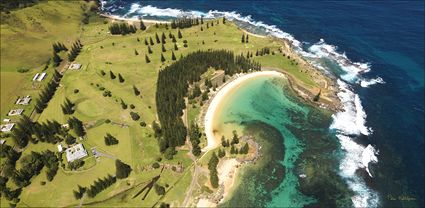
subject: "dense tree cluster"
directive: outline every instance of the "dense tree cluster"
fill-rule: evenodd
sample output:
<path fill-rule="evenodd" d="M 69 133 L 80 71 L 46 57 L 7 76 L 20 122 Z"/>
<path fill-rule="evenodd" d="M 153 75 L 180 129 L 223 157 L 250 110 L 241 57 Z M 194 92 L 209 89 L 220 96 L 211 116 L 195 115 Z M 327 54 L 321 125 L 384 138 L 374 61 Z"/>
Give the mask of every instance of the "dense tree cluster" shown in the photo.
<path fill-rule="evenodd" d="M 135 33 L 137 30 L 135 26 L 134 25 L 123 22 L 121 23 L 111 23 L 113 24 L 109 26 L 109 30 L 111 34 L 116 35 L 126 35 L 131 33 Z"/>
<path fill-rule="evenodd" d="M 248 143 L 244 143 L 246 144 L 240 148 L 239 153 L 242 154 L 247 154 L 249 150 L 249 146 Z"/>
<path fill-rule="evenodd" d="M 264 48 L 260 49 L 262 50 L 257 50 L 255 55 L 257 56 L 261 56 L 270 54 L 270 48 L 266 47 Z"/>
<path fill-rule="evenodd" d="M 78 184 L 78 189 L 76 192 L 74 189 L 73 193 L 76 200 L 77 198 L 77 200 L 82 198 L 83 194 L 85 193 L 87 189 L 86 188 L 79 185 Z"/>
<path fill-rule="evenodd" d="M 219 159 L 214 152 L 211 157 L 208 164 L 208 168 L 210 172 L 210 182 L 213 188 L 217 188 L 218 186 L 219 180 L 218 178 L 217 167 L 219 160 Z"/>
<path fill-rule="evenodd" d="M 53 43 L 52 48 L 53 46 L 53 50 L 56 54 L 57 53 L 61 51 L 68 51 L 67 47 L 62 43 L 58 42 L 57 43 Z"/>
<path fill-rule="evenodd" d="M 249 43 L 249 38 L 248 34 L 244 35 L 246 34 L 243 34 L 241 40 L 242 43 Z"/>
<path fill-rule="evenodd" d="M 249 60 L 242 56 L 235 56 L 231 51 L 220 50 L 212 51 L 199 51 L 189 54 L 163 69 L 159 73 L 157 84 L 156 101 L 158 112 L 158 117 L 162 127 L 162 136 L 159 141 L 161 151 L 163 152 L 168 148 L 175 149 L 173 148 L 184 144 L 187 131 L 181 118 L 183 113 L 182 111 L 185 107 L 184 97 L 188 96 L 188 89 L 189 85 L 200 80 L 200 76 L 207 71 L 209 67 L 217 69 L 223 69 L 227 75 L 232 75 L 241 72 L 247 72 L 250 70 L 260 70 L 260 65 Z"/>
<path fill-rule="evenodd" d="M 84 127 L 83 122 L 76 118 L 76 117 L 72 117 L 68 119 L 69 128 L 74 130 L 75 134 L 80 137 L 84 136 L 86 133 Z"/>
<path fill-rule="evenodd" d="M 199 19 L 197 18 L 191 18 L 186 17 L 182 18 L 174 19 L 171 23 L 171 27 L 172 29 L 181 28 L 179 29 L 187 28 L 191 27 L 195 25 L 199 25 L 200 23 Z"/>
<path fill-rule="evenodd" d="M 55 70 L 53 78 L 46 86 L 41 92 L 36 100 L 35 109 L 37 113 L 42 113 L 45 108 L 47 107 L 48 103 L 51 99 L 56 91 L 56 90 L 59 85 L 60 79 L 61 81 L 62 76 L 59 72 Z"/>
<path fill-rule="evenodd" d="M 110 134 L 108 132 L 104 138 L 105 143 L 107 146 L 114 145 L 118 144 L 119 142 L 119 140 L 118 140 L 113 136 Z"/>
<path fill-rule="evenodd" d="M 39 0 L 2 0 L 0 3 L 1 12 L 2 11 L 9 11 L 15 9 L 23 8 L 26 7 L 31 6 L 39 2 Z"/>
<path fill-rule="evenodd" d="M 72 45 L 70 53 L 68 55 L 68 60 L 71 62 L 75 60 L 75 59 L 79 54 L 80 53 L 83 46 L 80 41 L 81 40 L 78 40 Z"/>
<path fill-rule="evenodd" d="M 69 114 L 67 115 L 73 114 L 75 110 L 74 109 L 75 104 L 71 102 L 68 98 L 66 98 L 64 103 L 65 104 L 61 105 L 62 110 L 64 114 Z"/>
<path fill-rule="evenodd" d="M 79 169 L 79 168 L 84 166 L 85 162 L 83 160 L 79 159 L 68 163 L 68 168 L 71 170 L 75 170 Z"/>
<path fill-rule="evenodd" d="M 131 165 L 126 164 L 123 162 L 119 160 L 117 160 L 115 161 L 116 171 L 116 176 L 118 179 L 122 179 L 127 178 L 130 174 L 132 170 L 133 169 L 129 166 Z"/>
<path fill-rule="evenodd" d="M 29 185 L 31 178 L 35 176 L 40 174 L 42 168 L 46 166 L 47 170 L 47 180 L 52 181 L 57 172 L 59 164 L 59 161 L 55 153 L 54 153 L 49 150 L 46 151 L 41 153 L 35 152 L 31 152 L 31 154 L 24 156 L 21 160 L 21 167 L 19 170 L 15 170 L 11 177 L 15 184 L 19 187 L 24 187 Z"/>
<path fill-rule="evenodd" d="M 107 188 L 112 185 L 116 182 L 116 177 L 112 176 L 108 174 L 108 176 L 102 179 L 99 179 L 94 182 L 87 190 L 87 196 L 89 196 L 91 198 L 95 197 L 96 195 Z"/>
<path fill-rule="evenodd" d="M 201 151 L 201 149 L 199 145 L 200 143 L 200 138 L 202 134 L 198 126 L 195 122 L 193 122 L 189 130 L 189 136 L 192 146 L 192 151 L 193 155 L 198 156 L 200 155 Z"/>

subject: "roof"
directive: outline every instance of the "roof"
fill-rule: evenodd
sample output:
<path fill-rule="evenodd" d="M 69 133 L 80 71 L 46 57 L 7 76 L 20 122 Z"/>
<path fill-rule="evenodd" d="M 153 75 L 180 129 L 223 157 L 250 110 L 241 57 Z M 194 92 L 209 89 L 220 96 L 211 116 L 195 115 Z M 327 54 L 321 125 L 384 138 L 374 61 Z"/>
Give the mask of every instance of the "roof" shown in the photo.
<path fill-rule="evenodd" d="M 67 149 L 66 150 L 66 157 L 68 162 L 72 162 L 72 161 L 86 157 L 88 155 L 82 144 L 81 143 L 76 145 L 75 145 Z"/>
<path fill-rule="evenodd" d="M 70 65 L 69 69 L 80 69 L 82 65 L 78 63 L 74 63 Z"/>
<path fill-rule="evenodd" d="M 22 98 L 19 98 L 16 102 L 16 104 L 24 105 L 28 105 L 31 99 L 32 98 L 28 95 Z"/>
<path fill-rule="evenodd" d="M 8 116 L 21 115 L 23 111 L 23 109 L 14 109 L 10 110 L 8 114 L 7 113 Z"/>
<path fill-rule="evenodd" d="M 0 125 L 0 128 L 1 132 L 10 132 L 14 126 L 16 124 L 12 123 L 9 123 L 11 124 L 6 124 Z"/>
<path fill-rule="evenodd" d="M 58 148 L 58 152 L 62 152 L 63 150 L 63 148 L 61 144 L 60 144 L 56 147 Z"/>

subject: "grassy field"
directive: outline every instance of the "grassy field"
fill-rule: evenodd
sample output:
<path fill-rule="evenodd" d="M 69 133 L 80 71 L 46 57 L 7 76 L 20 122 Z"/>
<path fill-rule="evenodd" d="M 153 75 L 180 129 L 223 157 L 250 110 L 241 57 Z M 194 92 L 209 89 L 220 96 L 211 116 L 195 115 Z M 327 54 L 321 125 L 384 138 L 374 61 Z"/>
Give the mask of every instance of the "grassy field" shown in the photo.
<path fill-rule="evenodd" d="M 119 181 L 93 198 L 84 197 L 83 205 L 100 207 L 111 206 L 152 206 L 163 201 L 177 206 L 181 204 L 186 190 L 190 183 L 192 163 L 187 151 L 179 151 L 173 160 L 162 159 L 161 164 L 172 165 L 182 164 L 184 173 L 178 173 L 168 168 L 164 170 L 158 183 L 166 187 L 167 194 L 163 197 L 157 195 L 153 189 L 145 200 L 131 198 L 153 177 L 159 174 L 159 169 L 152 169 L 151 165 L 161 157 L 156 140 L 150 125 L 156 118 L 156 106 L 155 101 L 156 79 L 161 68 L 172 63 L 171 54 L 173 43 L 168 36 L 170 32 L 177 36 L 177 30 L 151 26 L 147 30 L 124 36 L 113 36 L 108 33 L 109 20 L 93 16 L 89 25 L 80 25 L 78 17 L 82 11 L 79 2 L 61 2 L 57 5 L 49 1 L 36 6 L 13 12 L 8 24 L 2 24 L 2 116 L 4 106 L 10 107 L 3 97 L 3 91 L 11 98 L 17 93 L 26 93 L 22 88 L 27 89 L 31 84 L 30 79 L 35 72 L 24 74 L 18 74 L 14 71 L 16 67 L 38 67 L 50 54 L 51 41 L 61 41 L 67 44 L 79 37 L 84 46 L 82 51 L 75 62 L 84 65 L 80 70 L 67 70 L 55 95 L 43 113 L 38 117 L 38 121 L 55 120 L 65 124 L 69 116 L 63 114 L 60 106 L 66 97 L 76 104 L 76 112 L 72 115 L 83 121 L 87 130 L 87 135 L 82 143 L 89 150 L 93 147 L 113 158 L 101 157 L 97 162 L 91 158 L 86 161 L 91 164 L 84 170 L 73 172 L 60 169 L 54 180 L 43 185 L 41 181 L 46 181 L 45 171 L 33 178 L 31 185 L 24 188 L 18 206 L 75 206 L 81 202 L 73 197 L 72 191 L 79 185 L 90 186 L 97 178 L 115 174 L 114 157 L 131 165 L 133 170 L 129 178 Z M 277 54 L 253 58 L 266 66 L 283 68 L 289 73 L 309 85 L 315 84 L 286 58 L 277 52 L 281 45 L 272 39 L 250 36 L 249 43 L 241 43 L 242 31 L 234 24 L 230 22 L 225 24 L 221 22 L 207 29 L 206 25 L 194 27 L 182 30 L 183 38 L 177 40 L 178 50 L 174 52 L 177 58 L 197 50 L 218 49 L 232 50 L 236 54 L 253 52 L 267 46 Z M 152 63 L 145 63 L 145 56 L 148 52 L 143 40 L 150 37 L 155 41 L 155 33 L 162 35 L 162 31 L 167 36 L 164 55 L 167 60 L 161 64 L 161 44 L 152 45 L 153 54 L 148 54 Z M 15 37 L 21 32 L 28 29 L 30 11 L 56 11 L 57 15 L 33 15 L 42 26 L 30 26 L 31 30 L 21 38 Z M 29 145 L 23 154 L 28 154 L 32 151 L 40 152 L 48 149 L 55 150 L 55 145 L 41 143 Z M 17 60 L 15 52 L 7 49 L 12 43 L 19 44 L 26 53 L 37 55 Z M 106 146 L 103 139 L 107 132 L 119 139 L 119 145 Z M 195 108 L 188 108 L 188 120 L 193 121 L 199 113 L 200 107 L 198 102 Z M 131 119 L 130 112 L 137 112 L 141 118 L 137 122 Z M 141 96 L 136 96 L 133 91 L 133 84 L 141 91 Z M 28 44 L 35 38 L 44 39 L 35 45 Z M 128 105 L 128 109 L 121 109 L 121 99 Z M 107 90 L 111 92 L 112 97 L 104 97 L 103 93 Z M 122 84 L 118 80 L 118 73 L 126 80 Z M 111 70 L 117 77 L 113 81 L 109 74 Z M 188 40 L 188 48 L 183 47 L 183 40 Z M 40 28 L 44 28 L 47 32 L 40 36 Z M 147 122 L 146 128 L 139 125 L 141 121 Z M 53 25 L 59 25 L 65 29 L 55 29 Z M 8 203 L 2 197 L 2 206 Z M 7 36 L 3 38 L 3 27 Z M 135 105 L 134 109 L 130 109 L 130 104 Z M 112 123 L 104 123 L 107 118 Z M 201 164 L 208 163 L 202 159 Z M 32 51 L 35 46 L 38 52 Z M 101 74 L 102 69 L 107 75 Z M 140 54 L 135 56 L 135 50 Z M 79 93 L 73 93 L 77 88 Z M 15 84 L 22 83 L 20 87 Z M 33 90 L 36 95 L 38 90 Z M 3 63 L 3 59 L 9 60 Z"/>
<path fill-rule="evenodd" d="M 33 6 L 18 10 L 12 11 L 8 14 L 3 12 L 1 14 L 0 43 L 1 61 L 0 59 L 1 91 L 0 103 L 1 119 L 3 120 L 9 110 L 18 107 L 13 104 L 18 96 L 30 95 L 33 97 L 37 95 L 41 86 L 33 86 L 30 81 L 35 74 L 43 71 L 46 62 L 52 55 L 52 43 L 60 41 L 68 46 L 79 37 L 82 25 L 81 21 L 83 12 L 82 6 L 87 5 L 82 1 L 44 1 Z M 24 108 L 26 114 L 30 113 L 33 108 L 33 104 Z M 30 71 L 24 73 L 18 73 L 17 69 L 26 69 Z M 47 72 L 53 72 L 50 67 Z"/>

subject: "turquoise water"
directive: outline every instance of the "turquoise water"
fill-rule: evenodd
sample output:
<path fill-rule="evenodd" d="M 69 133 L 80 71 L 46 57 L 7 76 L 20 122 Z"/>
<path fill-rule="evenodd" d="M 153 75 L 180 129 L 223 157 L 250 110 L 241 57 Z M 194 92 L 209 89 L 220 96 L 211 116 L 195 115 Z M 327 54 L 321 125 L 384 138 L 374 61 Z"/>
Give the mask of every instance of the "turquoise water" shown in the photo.
<path fill-rule="evenodd" d="M 299 175 L 305 173 L 304 169 L 309 162 L 303 159 L 309 155 L 303 155 L 306 151 L 316 155 L 316 152 L 310 150 L 311 139 L 320 136 L 320 132 L 327 132 L 327 125 L 323 126 L 323 131 L 318 131 L 320 125 L 313 124 L 314 120 L 321 119 L 327 115 L 312 116 L 316 111 L 296 98 L 288 87 L 286 79 L 274 76 L 262 76 L 247 80 L 239 87 L 230 93 L 220 106 L 222 107 L 215 122 L 221 129 L 214 128 L 219 131 L 237 125 L 243 128 L 243 134 L 254 135 L 256 140 L 262 147 L 261 152 L 261 159 L 254 165 L 249 165 L 241 175 L 241 185 L 235 190 L 234 195 L 224 206 L 260 206 L 283 207 L 299 207 L 317 202 L 317 197 L 312 195 L 308 196 L 303 193 L 302 187 L 311 188 L 308 184 L 300 183 Z M 310 180 L 316 173 L 307 173 Z M 304 192 L 311 194 L 310 190 Z M 305 129 L 311 126 L 310 130 Z M 243 205 L 240 204 L 243 198 Z"/>

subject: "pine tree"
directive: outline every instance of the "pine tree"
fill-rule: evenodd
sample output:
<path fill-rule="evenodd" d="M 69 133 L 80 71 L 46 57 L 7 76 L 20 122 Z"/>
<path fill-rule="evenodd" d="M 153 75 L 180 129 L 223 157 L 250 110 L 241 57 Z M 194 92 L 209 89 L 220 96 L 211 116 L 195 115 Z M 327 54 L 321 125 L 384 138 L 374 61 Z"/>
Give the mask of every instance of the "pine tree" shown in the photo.
<path fill-rule="evenodd" d="M 120 102 L 122 109 L 124 109 L 124 110 L 128 108 L 127 104 L 121 99 L 121 104 Z"/>
<path fill-rule="evenodd" d="M 130 174 L 132 170 L 130 165 L 126 164 L 123 162 L 119 160 L 116 160 L 115 162 L 116 172 L 116 176 L 118 179 L 122 179 L 127 178 Z"/>
<path fill-rule="evenodd" d="M 59 65 L 62 60 L 59 55 L 55 52 L 53 54 L 53 60 L 55 68 L 57 66 L 59 66 Z"/>
<path fill-rule="evenodd" d="M 178 42 L 177 41 L 174 35 L 172 37 L 172 42 L 174 43 Z"/>
<path fill-rule="evenodd" d="M 150 39 L 150 45 L 153 46 L 154 44 L 154 42 L 151 36 Z"/>
<path fill-rule="evenodd" d="M 105 145 L 109 146 L 118 144 L 119 142 L 119 140 L 118 140 L 113 136 L 110 134 L 108 132 L 104 138 Z"/>
<path fill-rule="evenodd" d="M 177 51 L 178 49 L 177 45 L 178 44 L 174 43 L 174 50 Z"/>
<path fill-rule="evenodd" d="M 140 54 L 138 52 L 135 48 L 135 54 L 136 56 Z"/>
<path fill-rule="evenodd" d="M 226 20 L 224 16 L 223 18 L 223 24 L 227 23 L 226 22 Z"/>
<path fill-rule="evenodd" d="M 249 41 L 249 37 L 247 33 L 245 40 L 247 40 L 244 42 L 248 43 Z"/>
<path fill-rule="evenodd" d="M 178 30 L 178 38 L 181 39 L 182 38 L 182 34 L 180 30 Z"/>
<path fill-rule="evenodd" d="M 146 63 L 150 63 L 150 60 L 148 56 L 146 55 L 145 54 L 145 59 Z"/>
<path fill-rule="evenodd" d="M 161 37 L 163 45 L 164 44 L 165 44 L 166 37 L 164 33 L 165 32 L 162 32 L 162 36 Z"/>
<path fill-rule="evenodd" d="M 238 144 L 239 143 L 239 139 L 236 131 L 234 129 L 233 133 L 233 137 L 231 143 L 232 144 Z"/>
<path fill-rule="evenodd" d="M 203 17 L 201 15 L 201 20 L 200 18 L 201 24 L 204 24 Z"/>
<path fill-rule="evenodd" d="M 140 95 L 140 92 L 134 84 L 133 86 L 133 90 L 135 95 L 138 96 Z"/>
<path fill-rule="evenodd" d="M 172 52 L 172 60 L 176 60 L 176 58 L 173 50 Z"/>
<path fill-rule="evenodd" d="M 203 27 L 201 25 L 200 30 L 203 31 Z"/>
<path fill-rule="evenodd" d="M 224 147 L 228 147 L 229 144 L 227 143 L 225 138 L 223 134 L 221 140 L 222 147 L 223 146 Z"/>
<path fill-rule="evenodd" d="M 157 44 L 161 43 L 160 42 L 160 41 L 159 37 L 157 33 L 155 33 L 155 36 Z"/>
<path fill-rule="evenodd" d="M 149 44 L 147 40 L 147 39 L 146 37 L 144 42 L 146 46 L 147 45 L 148 47 Z"/>
<path fill-rule="evenodd" d="M 122 83 L 125 81 L 121 74 L 119 72 L 118 74 L 119 82 Z"/>
<path fill-rule="evenodd" d="M 142 31 L 146 30 L 146 27 L 143 21 L 144 20 L 140 20 L 140 28 Z"/>
<path fill-rule="evenodd" d="M 245 35 L 243 33 L 241 41 L 243 43 L 245 43 Z"/>
<path fill-rule="evenodd" d="M 161 52 L 161 62 L 165 62 L 166 61 L 165 58 Z"/>
<path fill-rule="evenodd" d="M 111 71 L 110 72 L 110 77 L 112 80 L 116 78 L 115 74 Z"/>
<path fill-rule="evenodd" d="M 148 53 L 150 54 L 154 53 L 153 52 L 150 46 L 148 46 Z"/>
<path fill-rule="evenodd" d="M 166 52 L 166 49 L 163 43 L 162 45 L 162 52 Z"/>
<path fill-rule="evenodd" d="M 218 151 L 218 156 L 219 158 L 223 158 L 225 155 L 225 150 L 224 150 L 220 148 Z"/>
<path fill-rule="evenodd" d="M 66 98 L 64 103 L 65 104 L 61 105 L 62 110 L 64 114 L 73 114 L 74 112 L 73 108 L 75 105 L 75 104 L 71 102 L 68 98 Z"/>

